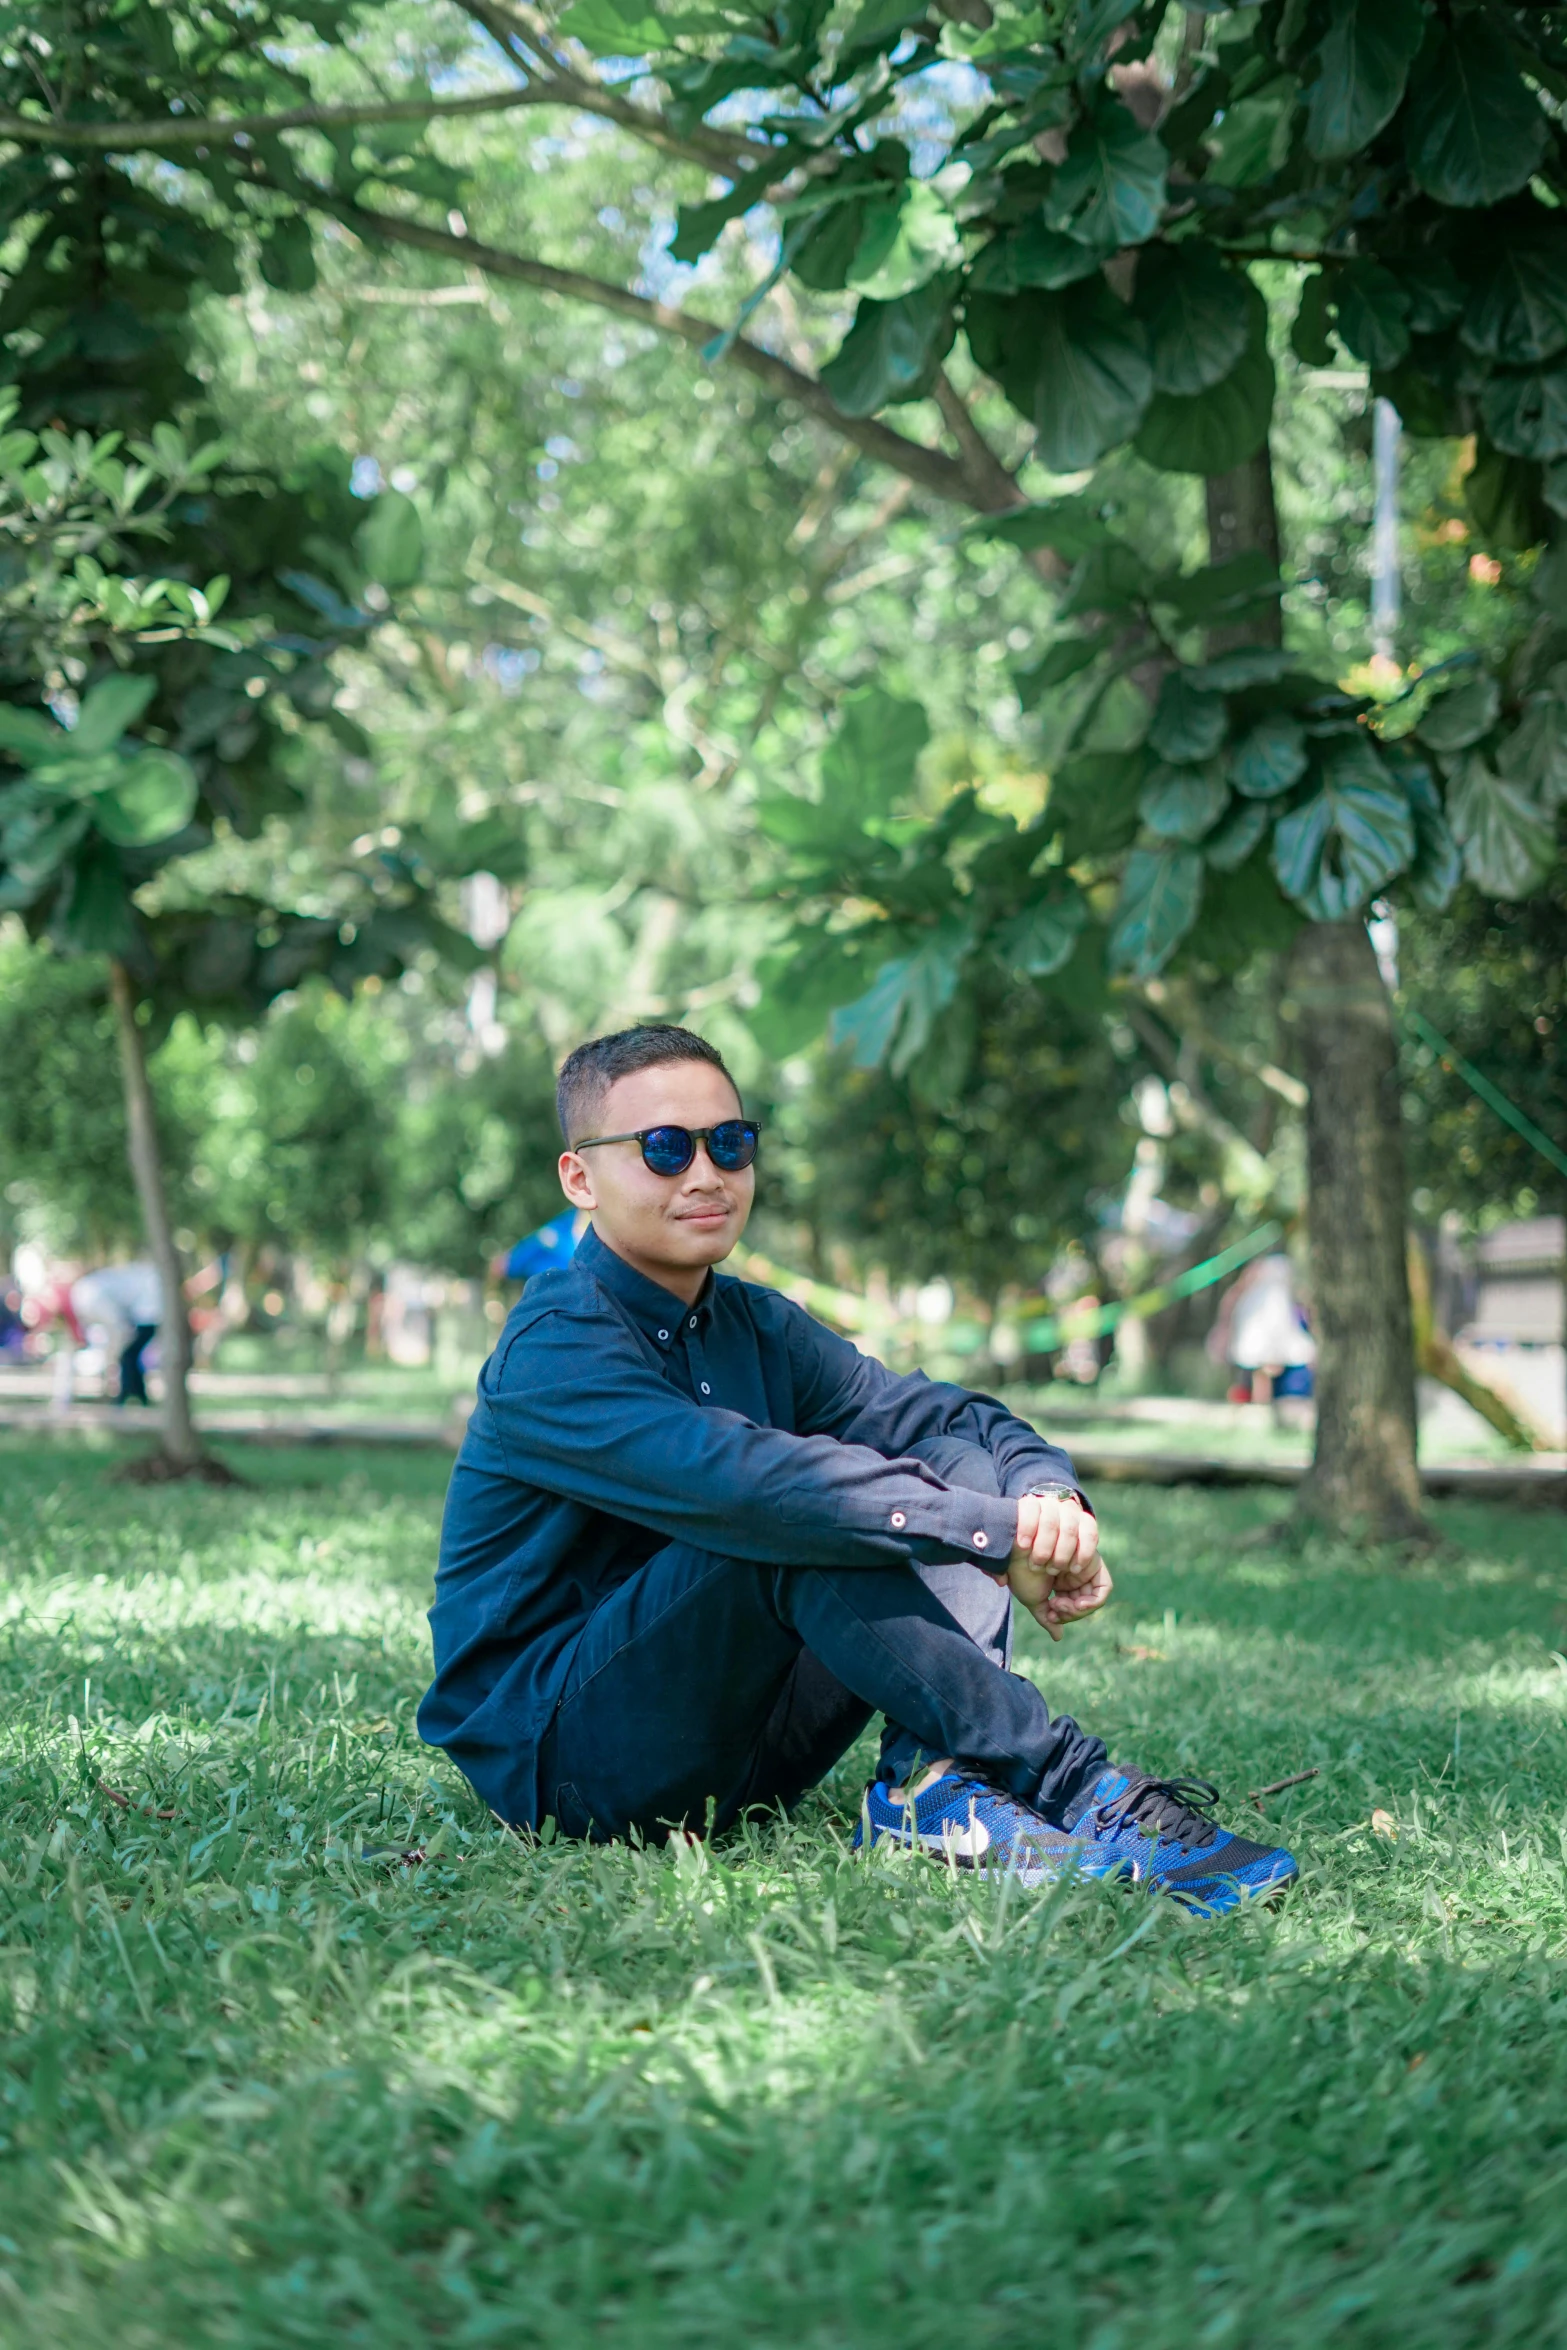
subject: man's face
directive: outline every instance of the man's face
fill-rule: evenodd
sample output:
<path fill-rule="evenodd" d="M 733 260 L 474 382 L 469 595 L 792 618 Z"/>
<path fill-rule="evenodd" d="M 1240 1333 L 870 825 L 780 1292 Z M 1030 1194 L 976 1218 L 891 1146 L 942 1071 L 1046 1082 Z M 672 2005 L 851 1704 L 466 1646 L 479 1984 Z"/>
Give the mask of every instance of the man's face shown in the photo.
<path fill-rule="evenodd" d="M 561 1155 L 558 1171 L 568 1200 L 591 1213 L 598 1235 L 630 1264 L 680 1294 L 706 1269 L 729 1255 L 744 1230 L 754 1197 L 754 1169 L 726 1172 L 715 1167 L 701 1143 L 683 1175 L 659 1176 L 645 1165 L 638 1144 L 626 1142 Z M 673 1062 L 636 1071 L 611 1085 L 591 1126 L 594 1134 L 625 1134 L 664 1125 L 706 1129 L 743 1114 L 733 1086 L 721 1071 L 704 1062 Z"/>

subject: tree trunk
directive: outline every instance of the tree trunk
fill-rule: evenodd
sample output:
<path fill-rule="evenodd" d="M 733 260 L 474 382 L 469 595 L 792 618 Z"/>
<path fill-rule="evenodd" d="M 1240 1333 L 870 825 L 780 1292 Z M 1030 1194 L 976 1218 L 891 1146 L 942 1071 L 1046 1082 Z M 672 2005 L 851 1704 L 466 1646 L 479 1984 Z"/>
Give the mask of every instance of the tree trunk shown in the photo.
<path fill-rule="evenodd" d="M 1318 1349 L 1316 1457 L 1298 1498 L 1301 1514 L 1345 1531 L 1396 1540 L 1421 1534 L 1412 1321 L 1406 1259 L 1406 1187 L 1398 1071 L 1391 1009 L 1362 920 L 1306 924 L 1292 949 L 1283 1017 L 1293 1023 L 1310 1094 L 1306 1111 L 1311 1279 Z"/>
<path fill-rule="evenodd" d="M 1422 1532 L 1416 1453 L 1415 1369 L 1405 1241 L 1406 1193 L 1400 1098 L 1391 1010 L 1362 920 L 1306 924 L 1291 951 L 1282 1016 L 1293 1024 L 1309 1094 L 1306 1110 L 1311 1278 L 1318 1344 L 1316 1457 L 1299 1497 L 1299 1513 L 1339 1529 L 1401 1539 Z M 1267 442 L 1241 467 L 1205 482 L 1210 561 L 1218 563 L 1255 548 L 1278 567 L 1283 553 Z M 1255 618 L 1209 633 L 1210 655 L 1243 643 L 1282 644 L 1282 615 L 1277 603 Z"/>
<path fill-rule="evenodd" d="M 171 1468 L 183 1474 L 197 1469 L 205 1458 L 191 1418 L 188 1383 L 191 1360 L 191 1338 L 183 1291 L 183 1274 L 170 1220 L 152 1096 L 136 1013 L 136 996 L 129 972 L 121 961 L 110 960 L 110 981 L 119 1041 L 126 1108 L 129 1155 L 148 1245 L 159 1275 L 163 1304 L 159 1349 L 165 1392 L 162 1452 Z"/>

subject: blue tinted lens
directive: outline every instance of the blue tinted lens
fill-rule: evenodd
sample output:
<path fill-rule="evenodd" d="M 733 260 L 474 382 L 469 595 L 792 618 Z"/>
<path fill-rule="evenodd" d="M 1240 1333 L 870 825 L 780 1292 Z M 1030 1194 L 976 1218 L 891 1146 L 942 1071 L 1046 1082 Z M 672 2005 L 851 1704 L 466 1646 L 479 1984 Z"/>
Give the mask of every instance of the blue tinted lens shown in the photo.
<path fill-rule="evenodd" d="M 751 1121 L 726 1121 L 712 1129 L 708 1139 L 708 1150 L 714 1164 L 724 1171 L 738 1171 L 752 1164 L 758 1147 L 760 1129 Z"/>
<path fill-rule="evenodd" d="M 694 1156 L 694 1144 L 689 1131 L 677 1126 L 667 1126 L 649 1130 L 645 1136 L 642 1146 L 644 1161 L 651 1171 L 667 1176 L 680 1174 L 689 1167 Z"/>

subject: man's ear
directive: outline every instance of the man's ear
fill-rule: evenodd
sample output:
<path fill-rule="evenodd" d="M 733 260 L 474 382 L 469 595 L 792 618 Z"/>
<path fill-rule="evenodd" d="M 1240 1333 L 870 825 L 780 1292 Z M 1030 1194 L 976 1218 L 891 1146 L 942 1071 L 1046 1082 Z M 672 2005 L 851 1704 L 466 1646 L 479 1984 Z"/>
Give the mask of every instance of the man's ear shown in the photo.
<path fill-rule="evenodd" d="M 563 1192 L 573 1206 L 590 1213 L 595 1210 L 598 1204 L 589 1169 L 584 1159 L 576 1152 L 568 1150 L 561 1153 L 558 1163 L 558 1174 Z"/>

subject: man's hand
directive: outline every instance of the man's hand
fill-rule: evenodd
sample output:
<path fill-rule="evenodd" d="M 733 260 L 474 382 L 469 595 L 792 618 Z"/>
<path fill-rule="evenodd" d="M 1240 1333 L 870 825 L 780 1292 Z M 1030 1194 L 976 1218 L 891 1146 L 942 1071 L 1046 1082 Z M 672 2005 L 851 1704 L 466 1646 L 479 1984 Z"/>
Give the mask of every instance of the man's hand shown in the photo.
<path fill-rule="evenodd" d="M 1063 1625 L 1100 1608 L 1112 1593 L 1111 1577 L 1099 1553 L 1098 1527 L 1092 1513 L 1076 1498 L 1028 1495 L 1019 1498 L 1017 1535 L 1007 1572 L 1008 1586 L 1053 1639 L 1059 1640 Z"/>

